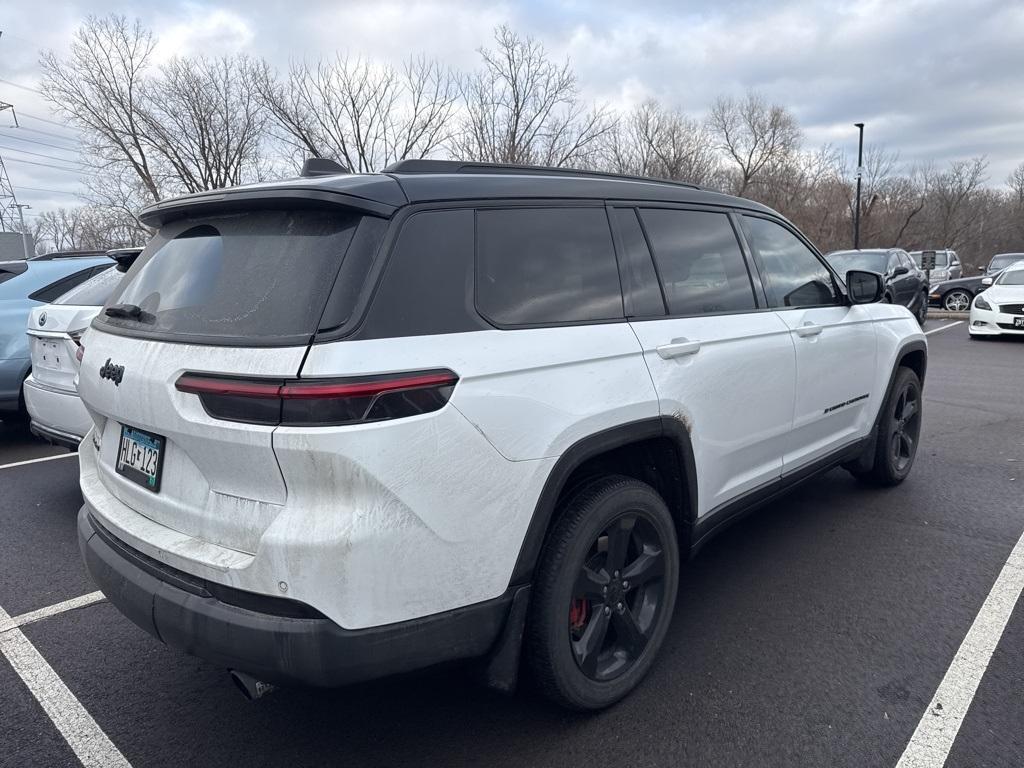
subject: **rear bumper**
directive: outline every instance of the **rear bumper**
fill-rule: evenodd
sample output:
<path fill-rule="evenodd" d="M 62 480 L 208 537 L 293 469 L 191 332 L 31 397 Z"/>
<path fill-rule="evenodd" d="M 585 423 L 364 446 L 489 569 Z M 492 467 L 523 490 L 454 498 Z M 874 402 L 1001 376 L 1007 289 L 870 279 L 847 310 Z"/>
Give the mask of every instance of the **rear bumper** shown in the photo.
<path fill-rule="evenodd" d="M 85 504 L 78 516 L 79 544 L 89 574 L 112 603 L 133 622 L 164 643 L 225 667 L 243 671 L 268 682 L 336 686 L 431 666 L 446 661 L 484 656 L 495 642 L 505 622 L 513 595 L 511 591 L 493 600 L 405 622 L 357 630 L 347 630 L 298 602 L 240 591 L 213 584 L 164 565 L 127 546 L 99 524 Z"/>
<path fill-rule="evenodd" d="M 32 431 L 45 439 L 75 450 L 92 425 L 92 421 L 77 393 L 49 387 L 37 381 L 31 374 L 24 382 L 24 396 L 26 408 L 32 420 Z"/>

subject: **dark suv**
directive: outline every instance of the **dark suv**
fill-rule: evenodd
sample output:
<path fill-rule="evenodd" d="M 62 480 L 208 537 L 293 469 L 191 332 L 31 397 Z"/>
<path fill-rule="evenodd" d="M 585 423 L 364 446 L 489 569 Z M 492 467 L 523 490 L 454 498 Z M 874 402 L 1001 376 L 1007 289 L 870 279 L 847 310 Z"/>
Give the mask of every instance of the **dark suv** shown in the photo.
<path fill-rule="evenodd" d="M 827 254 L 826 259 L 841 274 L 853 269 L 875 272 L 883 276 L 884 284 L 883 302 L 905 305 L 922 324 L 927 316 L 929 283 L 924 272 L 920 270 L 911 256 L 904 250 L 897 248 L 836 251 Z"/>

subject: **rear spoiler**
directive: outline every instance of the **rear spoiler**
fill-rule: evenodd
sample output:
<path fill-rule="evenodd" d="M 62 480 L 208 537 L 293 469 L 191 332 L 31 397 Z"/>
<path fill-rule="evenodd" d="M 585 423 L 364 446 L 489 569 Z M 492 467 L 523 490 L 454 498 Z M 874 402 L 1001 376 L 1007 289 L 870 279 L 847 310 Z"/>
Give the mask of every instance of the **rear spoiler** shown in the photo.
<path fill-rule="evenodd" d="M 144 225 L 155 228 L 174 220 L 194 215 L 202 216 L 251 211 L 255 209 L 308 208 L 329 209 L 339 207 L 389 219 L 399 207 L 408 203 L 397 182 L 389 177 L 380 175 L 348 176 L 321 177 L 327 181 L 321 186 L 303 186 L 285 183 L 280 186 L 262 186 L 255 188 L 241 188 L 200 193 L 158 202 L 144 209 L 139 217 Z M 343 187 L 327 186 L 346 179 L 354 179 Z M 301 181 L 315 183 L 314 178 Z"/>
<path fill-rule="evenodd" d="M 127 272 L 132 265 L 143 250 L 142 246 L 127 248 L 113 249 L 106 252 L 106 255 L 112 259 L 117 263 L 116 269 L 120 272 Z"/>

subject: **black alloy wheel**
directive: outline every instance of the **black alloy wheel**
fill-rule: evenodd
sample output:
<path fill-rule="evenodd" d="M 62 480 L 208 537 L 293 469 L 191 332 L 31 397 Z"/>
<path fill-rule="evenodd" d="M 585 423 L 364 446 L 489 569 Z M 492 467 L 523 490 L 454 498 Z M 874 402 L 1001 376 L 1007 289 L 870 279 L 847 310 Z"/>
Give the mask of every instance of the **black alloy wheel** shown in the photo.
<path fill-rule="evenodd" d="M 547 537 L 535 575 L 526 635 L 526 659 L 542 692 L 557 703 L 575 710 L 597 710 L 613 704 L 636 687 L 651 667 L 667 631 L 674 607 L 680 566 L 677 536 L 673 519 L 663 499 L 651 486 L 630 477 L 612 476 L 592 481 L 572 496 L 557 512 L 558 517 Z"/>
<path fill-rule="evenodd" d="M 593 542 L 580 570 L 568 611 L 571 645 L 576 662 L 585 675 L 594 680 L 611 680 L 625 672 L 640 656 L 647 645 L 664 599 L 664 551 L 658 530 L 637 512 L 629 512 L 614 520 Z"/>

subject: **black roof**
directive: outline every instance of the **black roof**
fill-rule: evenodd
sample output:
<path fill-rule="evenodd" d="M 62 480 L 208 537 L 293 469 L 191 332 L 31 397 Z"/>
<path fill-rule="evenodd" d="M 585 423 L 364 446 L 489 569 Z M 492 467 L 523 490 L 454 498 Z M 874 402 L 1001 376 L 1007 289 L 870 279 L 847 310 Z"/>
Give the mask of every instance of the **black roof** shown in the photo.
<path fill-rule="evenodd" d="M 319 201 L 325 204 L 342 204 L 388 217 L 401 206 L 414 203 L 488 199 L 564 199 L 650 201 L 728 206 L 764 212 L 773 212 L 757 202 L 712 191 L 690 184 L 666 180 L 570 169 L 428 160 L 398 162 L 376 174 L 324 174 L 200 193 L 162 201 L 145 209 L 141 216 L 143 222 L 152 226 L 181 216 L 199 206 L 207 210 L 232 210 L 290 200 Z"/>

